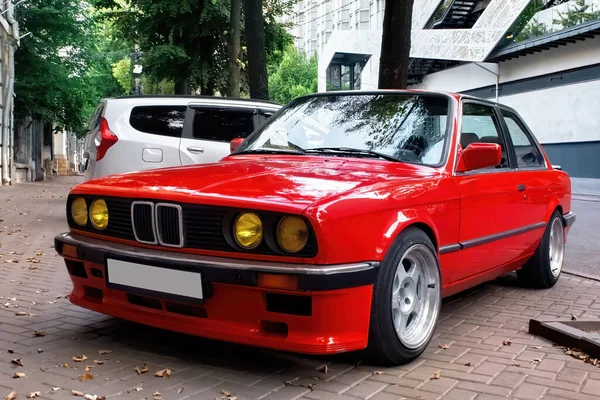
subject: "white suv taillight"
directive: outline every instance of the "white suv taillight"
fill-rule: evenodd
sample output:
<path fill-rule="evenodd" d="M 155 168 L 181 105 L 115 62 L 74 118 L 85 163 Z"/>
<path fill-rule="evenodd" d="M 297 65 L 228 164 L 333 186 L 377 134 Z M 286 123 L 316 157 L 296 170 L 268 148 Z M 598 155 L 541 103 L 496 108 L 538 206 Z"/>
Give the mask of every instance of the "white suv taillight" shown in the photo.
<path fill-rule="evenodd" d="M 118 140 L 117 136 L 111 131 L 110 131 L 107 120 L 101 116 L 99 130 L 96 135 L 94 140 L 97 150 L 97 154 L 96 161 L 101 160 L 105 155 L 108 149 L 115 144 Z"/>

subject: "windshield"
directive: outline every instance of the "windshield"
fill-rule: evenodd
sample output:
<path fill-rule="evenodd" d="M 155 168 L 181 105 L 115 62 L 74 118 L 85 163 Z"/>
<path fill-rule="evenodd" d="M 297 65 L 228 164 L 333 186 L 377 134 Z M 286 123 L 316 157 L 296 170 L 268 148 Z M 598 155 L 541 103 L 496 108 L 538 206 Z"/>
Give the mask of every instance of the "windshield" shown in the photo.
<path fill-rule="evenodd" d="M 450 99 L 442 95 L 420 94 L 333 94 L 299 99 L 248 138 L 234 153 L 283 153 L 354 157 L 377 157 L 390 160 L 430 165 L 438 165 L 442 163 L 448 135 L 447 127 Z"/>

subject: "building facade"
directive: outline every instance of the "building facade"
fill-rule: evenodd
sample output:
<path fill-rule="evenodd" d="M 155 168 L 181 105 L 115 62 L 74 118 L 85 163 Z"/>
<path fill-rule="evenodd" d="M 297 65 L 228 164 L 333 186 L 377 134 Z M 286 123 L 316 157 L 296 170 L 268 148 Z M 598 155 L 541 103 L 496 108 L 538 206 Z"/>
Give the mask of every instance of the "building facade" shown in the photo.
<path fill-rule="evenodd" d="M 600 178 L 600 52 L 600 0 L 415 0 L 409 81 L 412 88 L 461 92 L 495 100 L 513 107 L 524 117 L 546 150 L 553 164 L 559 164 L 574 177 Z M 297 47 L 309 54 L 317 54 L 319 59 L 319 91 L 348 90 L 371 90 L 377 88 L 381 43 L 384 0 L 346 0 L 312 1 L 299 2 L 297 11 L 291 18 Z"/>
<path fill-rule="evenodd" d="M 12 159 L 13 137 L 13 108 L 14 86 L 14 52 L 19 40 L 19 33 L 18 24 L 14 17 L 14 6 L 12 0 L 0 2 L 0 105 L 1 109 L 0 132 L 0 185 L 8 185 L 11 181 Z"/>

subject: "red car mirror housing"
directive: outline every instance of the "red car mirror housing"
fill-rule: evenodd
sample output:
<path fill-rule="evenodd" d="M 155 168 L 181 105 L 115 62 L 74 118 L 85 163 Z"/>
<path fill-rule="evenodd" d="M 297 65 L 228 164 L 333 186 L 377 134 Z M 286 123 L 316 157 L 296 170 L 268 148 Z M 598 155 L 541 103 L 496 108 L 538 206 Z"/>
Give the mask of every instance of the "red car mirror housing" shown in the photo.
<path fill-rule="evenodd" d="M 235 138 L 231 140 L 230 145 L 230 152 L 232 152 L 236 149 L 242 144 L 245 139 L 243 138 Z"/>
<path fill-rule="evenodd" d="M 499 165 L 502 159 L 502 150 L 499 144 L 492 143 L 472 143 L 465 149 L 459 150 L 459 157 L 456 172 L 465 172 L 483 168 L 492 167 Z"/>

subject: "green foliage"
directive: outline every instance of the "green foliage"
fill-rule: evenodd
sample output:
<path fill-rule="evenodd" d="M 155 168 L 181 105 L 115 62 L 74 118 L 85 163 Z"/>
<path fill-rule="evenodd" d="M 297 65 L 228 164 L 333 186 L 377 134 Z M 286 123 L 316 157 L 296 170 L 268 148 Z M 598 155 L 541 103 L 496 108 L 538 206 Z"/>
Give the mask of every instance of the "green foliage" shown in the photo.
<path fill-rule="evenodd" d="M 550 32 L 546 24 L 542 23 L 532 20 L 519 34 L 515 40 L 517 42 L 526 40 L 541 36 Z"/>
<path fill-rule="evenodd" d="M 553 21 L 555 25 L 556 24 L 560 25 L 564 28 L 566 28 L 578 25 L 588 21 L 600 18 L 600 11 L 590 11 L 591 5 L 585 4 L 585 0 L 575 0 L 575 4 L 574 8 L 569 8 L 569 10 L 565 12 L 558 11 L 559 17 Z"/>
<path fill-rule="evenodd" d="M 281 62 L 274 72 L 269 78 L 269 92 L 272 100 L 281 104 L 287 103 L 293 99 L 300 96 L 316 92 L 318 88 L 318 64 L 316 55 L 307 60 L 304 54 L 300 52 L 291 44 L 286 49 Z"/>
<path fill-rule="evenodd" d="M 123 89 L 125 93 L 129 93 L 133 86 L 131 76 L 131 58 L 125 58 L 118 61 L 112 65 L 112 73 L 115 78 L 119 83 Z"/>
<path fill-rule="evenodd" d="M 91 4 L 84 1 L 54 0 L 31 0 L 22 4 L 17 15 L 21 31 L 32 33 L 28 37 L 24 38 L 15 54 L 15 114 L 17 118 L 31 116 L 81 134 L 84 132 L 88 120 L 99 99 L 103 97 L 122 93 L 122 89 L 112 75 L 110 55 L 106 50 L 101 33 L 102 26 L 95 23 Z"/>
<path fill-rule="evenodd" d="M 230 9 L 230 0 L 96 0 L 103 5 L 103 16 L 115 26 L 117 36 L 137 47 L 143 55 L 142 60 L 145 78 L 155 83 L 144 87 L 145 94 L 159 82 L 173 82 L 179 94 L 185 92 L 211 94 L 218 92 L 225 93 L 227 84 L 227 51 Z M 265 18 L 265 39 L 268 63 L 272 66 L 280 63 L 285 47 L 292 42 L 292 37 L 286 31 L 284 26 L 278 22 L 277 18 L 290 10 L 297 0 L 264 0 Z M 245 72 L 247 57 L 245 50 L 245 38 L 242 34 L 242 50 L 239 62 Z M 247 92 L 247 79 L 244 72 L 242 78 L 242 92 Z"/>

